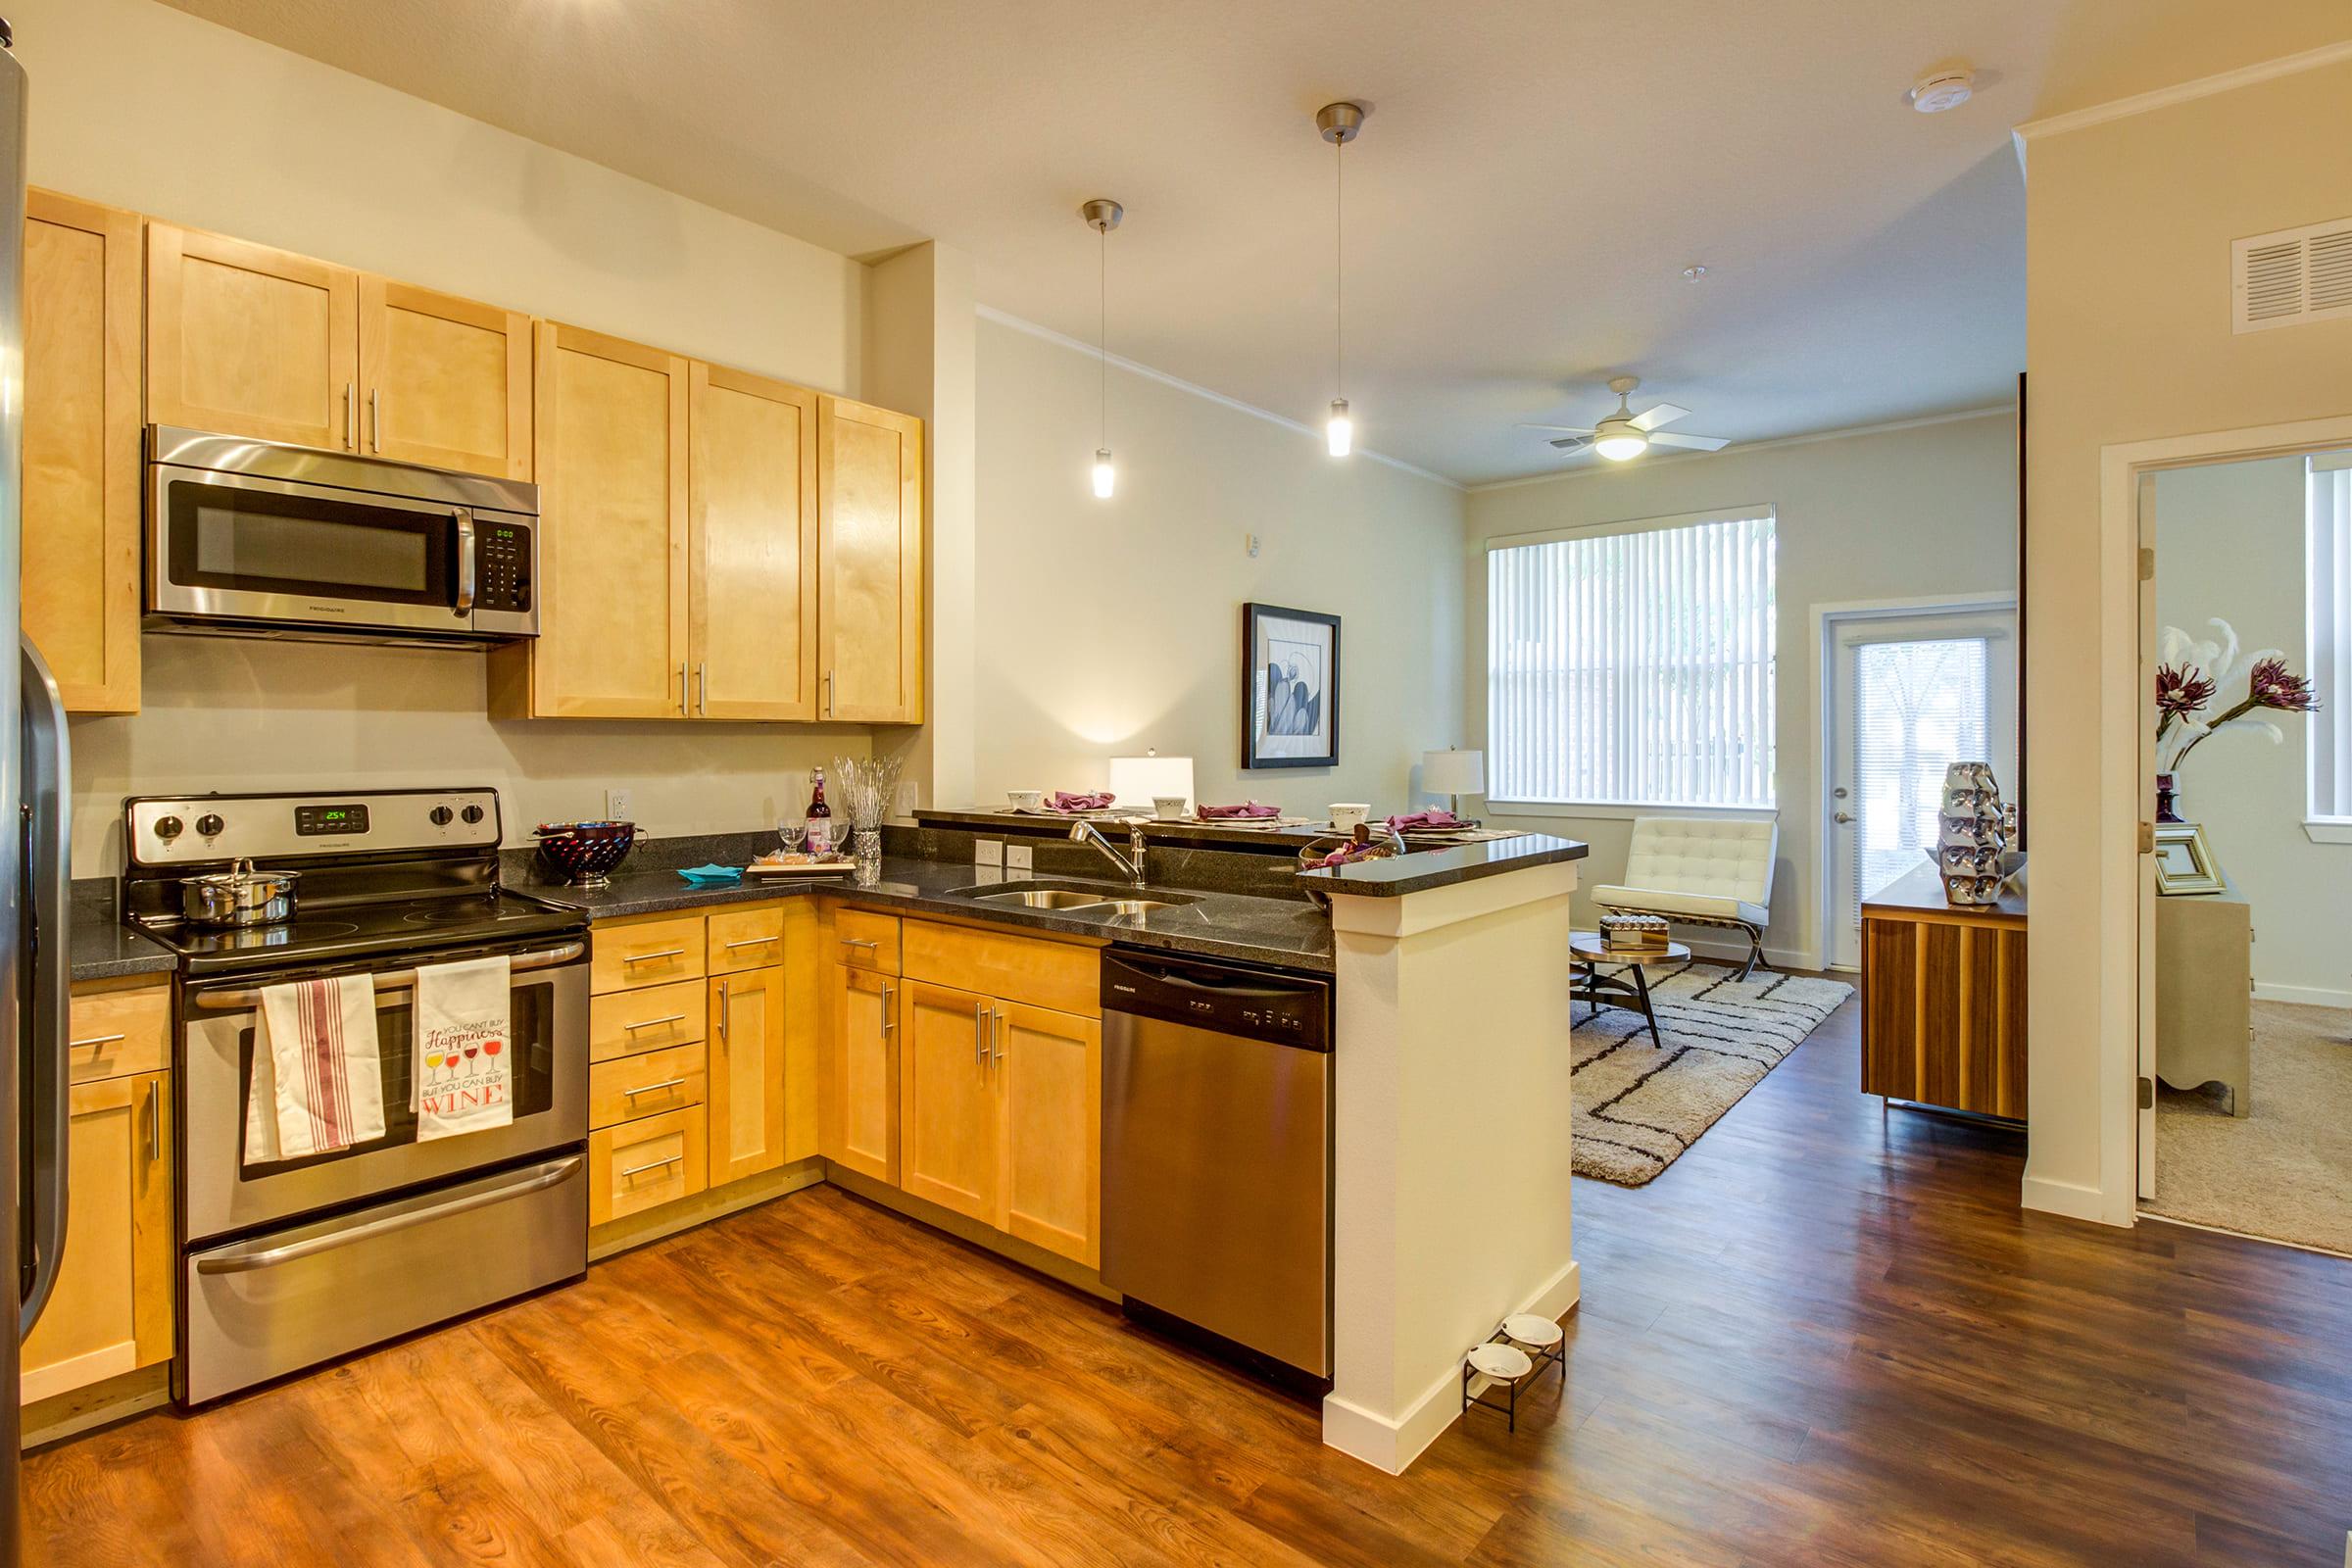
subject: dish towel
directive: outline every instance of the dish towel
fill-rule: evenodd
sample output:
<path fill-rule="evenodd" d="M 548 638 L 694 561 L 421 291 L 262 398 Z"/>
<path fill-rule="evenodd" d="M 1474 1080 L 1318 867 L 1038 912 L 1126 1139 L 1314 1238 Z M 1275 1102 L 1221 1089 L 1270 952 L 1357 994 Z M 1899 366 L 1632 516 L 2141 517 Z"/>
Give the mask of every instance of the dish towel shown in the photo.
<path fill-rule="evenodd" d="M 412 1074 L 412 1108 L 417 1116 L 417 1143 L 511 1125 L 512 1121 L 511 971 L 507 956 L 495 956 L 418 967 L 416 980 L 416 1069 Z"/>
<path fill-rule="evenodd" d="M 365 973 L 266 987 L 263 991 L 246 1117 L 245 1163 L 249 1165 L 334 1152 L 384 1136 L 386 1130 L 372 982 Z"/>

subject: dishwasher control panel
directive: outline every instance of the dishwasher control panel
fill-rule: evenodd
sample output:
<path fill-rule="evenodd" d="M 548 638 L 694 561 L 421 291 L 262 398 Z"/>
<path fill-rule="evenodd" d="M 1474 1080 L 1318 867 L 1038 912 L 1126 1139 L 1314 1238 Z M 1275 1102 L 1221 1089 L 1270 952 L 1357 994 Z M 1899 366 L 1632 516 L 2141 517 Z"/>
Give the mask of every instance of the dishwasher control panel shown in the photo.
<path fill-rule="evenodd" d="M 1130 1014 L 1188 1024 L 1210 1032 L 1315 1051 L 1330 1050 L 1330 982 L 1313 976 L 1278 973 L 1210 960 L 1114 951 L 1102 960 L 1101 1000 L 1104 1012 Z"/>

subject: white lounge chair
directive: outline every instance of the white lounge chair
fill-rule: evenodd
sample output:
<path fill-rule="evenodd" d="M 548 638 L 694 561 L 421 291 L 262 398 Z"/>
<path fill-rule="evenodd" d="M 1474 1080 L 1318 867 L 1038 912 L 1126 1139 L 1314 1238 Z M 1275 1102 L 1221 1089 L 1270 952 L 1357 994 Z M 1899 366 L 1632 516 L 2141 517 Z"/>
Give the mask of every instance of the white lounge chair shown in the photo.
<path fill-rule="evenodd" d="M 1607 910 L 1660 914 L 1677 921 L 1740 930 L 1748 937 L 1749 950 L 1740 977 L 1747 978 L 1761 957 L 1777 851 L 1777 821 L 1657 816 L 1635 818 L 1623 885 L 1603 885 L 1592 890 L 1594 903 Z"/>

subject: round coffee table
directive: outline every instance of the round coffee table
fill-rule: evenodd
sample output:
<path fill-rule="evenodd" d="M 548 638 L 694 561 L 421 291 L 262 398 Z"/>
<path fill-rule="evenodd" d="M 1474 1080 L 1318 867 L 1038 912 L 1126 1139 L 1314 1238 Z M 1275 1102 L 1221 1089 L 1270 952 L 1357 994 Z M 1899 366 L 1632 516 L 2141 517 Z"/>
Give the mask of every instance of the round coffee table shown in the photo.
<path fill-rule="evenodd" d="M 1642 1014 L 1655 1047 L 1663 1049 L 1644 966 L 1689 960 L 1692 956 L 1688 946 L 1671 940 L 1663 947 L 1632 952 L 1608 948 L 1598 932 L 1572 931 L 1570 949 L 1576 971 L 1572 980 L 1572 1000 L 1585 1002 L 1593 1008 L 1589 1017 L 1596 1016 L 1602 1005 L 1619 1006 Z M 1603 973 L 1604 966 L 1615 972 Z"/>

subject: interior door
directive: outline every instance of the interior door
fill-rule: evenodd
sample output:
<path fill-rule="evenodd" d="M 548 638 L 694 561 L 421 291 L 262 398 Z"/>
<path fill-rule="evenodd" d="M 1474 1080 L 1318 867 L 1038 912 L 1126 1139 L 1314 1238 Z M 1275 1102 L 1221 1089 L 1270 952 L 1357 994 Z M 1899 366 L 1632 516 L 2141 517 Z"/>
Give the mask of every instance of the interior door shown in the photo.
<path fill-rule="evenodd" d="M 357 450 L 358 273 L 352 270 L 235 239 L 159 223 L 148 224 L 147 403 L 150 421 L 326 449 Z"/>
<path fill-rule="evenodd" d="M 532 341 L 528 316 L 365 273 L 359 278 L 362 449 L 370 455 L 504 478 L 528 479 L 532 471 Z"/>
<path fill-rule="evenodd" d="M 1100 1265 L 1102 1035 L 1100 1021 L 1017 1004 L 997 1004 L 992 1061 L 1000 1058 L 1004 1129 L 1002 1230 L 1092 1268 Z"/>
<path fill-rule="evenodd" d="M 1832 774 L 1824 838 L 1832 902 L 1830 960 L 1837 967 L 1860 966 L 1860 901 L 1913 868 L 1923 866 L 1936 843 L 1944 770 L 1953 761 L 1989 760 L 2004 788 L 2013 793 L 2016 756 L 2016 635 L 2013 610 L 1922 613 L 1912 611 L 1841 618 L 1835 626 L 1829 672 Z"/>
<path fill-rule="evenodd" d="M 816 394 L 791 385 L 696 362 L 692 368 L 691 577 L 690 655 L 695 666 L 695 716 L 731 719 L 804 720 L 817 717 Z"/>
<path fill-rule="evenodd" d="M 540 323 L 535 361 L 537 384 L 536 470 L 542 491 L 541 561 L 543 630 L 530 649 L 533 714 L 540 716 L 676 717 L 686 713 L 688 362 L 674 355 L 557 323 Z"/>
<path fill-rule="evenodd" d="M 911 982 L 907 987 L 906 1026 L 901 1083 L 901 1189 L 968 1216 L 994 1224 L 1000 1189 L 1001 1117 L 996 1071 L 989 1054 L 989 1004 L 986 999 L 946 987 Z"/>
<path fill-rule="evenodd" d="M 922 717 L 923 502 L 923 426 L 914 416 L 824 396 L 818 410 L 819 620 L 823 688 L 820 716 L 854 722 L 920 722 Z"/>
<path fill-rule="evenodd" d="M 2140 547 L 2137 602 L 2143 715 L 2139 727 L 2140 822 L 2150 824 L 2135 863 L 2137 931 L 2135 1192 L 2142 1200 L 2155 1197 L 2157 1125 L 2154 1102 L 2156 1079 L 2156 862 L 2153 857 L 2154 782 L 2156 773 L 2154 681 L 2157 659 L 2156 559 L 2154 551 L 2157 534 L 2155 475 L 2142 475 L 2135 494 Z"/>

